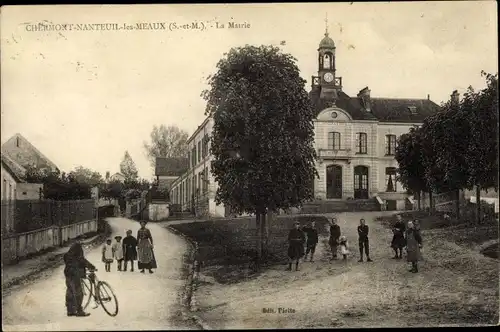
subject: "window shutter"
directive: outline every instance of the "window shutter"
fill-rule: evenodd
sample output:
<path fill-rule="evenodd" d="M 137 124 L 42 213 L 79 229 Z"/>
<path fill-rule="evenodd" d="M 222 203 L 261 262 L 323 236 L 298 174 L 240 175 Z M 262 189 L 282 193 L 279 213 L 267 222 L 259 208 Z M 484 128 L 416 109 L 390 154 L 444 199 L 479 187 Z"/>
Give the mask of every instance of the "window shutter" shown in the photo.
<path fill-rule="evenodd" d="M 385 154 L 388 155 L 389 153 L 389 142 L 388 135 L 386 135 L 385 138 Z"/>
<path fill-rule="evenodd" d="M 361 135 L 360 133 L 356 133 L 356 138 L 355 142 L 356 152 L 360 153 L 362 152 L 361 149 Z"/>

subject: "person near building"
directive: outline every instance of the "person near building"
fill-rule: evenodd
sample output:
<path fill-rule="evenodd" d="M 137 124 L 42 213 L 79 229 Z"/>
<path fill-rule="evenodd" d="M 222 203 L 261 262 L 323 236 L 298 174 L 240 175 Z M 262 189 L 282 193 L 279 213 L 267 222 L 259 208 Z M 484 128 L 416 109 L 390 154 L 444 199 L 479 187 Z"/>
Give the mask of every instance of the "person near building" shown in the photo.
<path fill-rule="evenodd" d="M 363 262 L 363 250 L 365 254 L 367 259 L 367 262 L 372 262 L 372 259 L 370 258 L 369 249 L 369 239 L 368 237 L 369 233 L 369 229 L 368 224 L 367 226 L 364 218 L 360 219 L 360 224 L 357 228 L 358 234 L 358 240 L 360 257 L 359 262 Z"/>

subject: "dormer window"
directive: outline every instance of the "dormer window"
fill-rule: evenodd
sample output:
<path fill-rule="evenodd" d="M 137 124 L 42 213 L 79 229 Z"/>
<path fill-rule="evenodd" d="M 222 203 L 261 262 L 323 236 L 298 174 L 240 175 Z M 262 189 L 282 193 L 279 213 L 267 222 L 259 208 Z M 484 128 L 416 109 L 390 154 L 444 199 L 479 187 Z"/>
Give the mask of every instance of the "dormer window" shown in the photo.
<path fill-rule="evenodd" d="M 412 115 L 417 114 L 417 110 L 416 106 L 408 106 L 408 109 L 409 111 Z"/>

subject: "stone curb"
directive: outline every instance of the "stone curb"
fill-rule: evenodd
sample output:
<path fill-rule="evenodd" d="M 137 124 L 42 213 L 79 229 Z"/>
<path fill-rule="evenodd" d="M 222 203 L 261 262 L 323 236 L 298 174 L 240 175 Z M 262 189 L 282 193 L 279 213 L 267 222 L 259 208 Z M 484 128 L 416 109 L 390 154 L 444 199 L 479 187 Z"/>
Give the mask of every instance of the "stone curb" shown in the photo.
<path fill-rule="evenodd" d="M 11 287 L 19 285 L 28 280 L 35 278 L 39 274 L 44 271 L 49 269 L 57 267 L 63 264 L 62 257 L 65 253 L 59 253 L 55 254 L 51 253 L 46 254 L 47 259 L 42 262 L 36 269 L 32 270 L 25 274 L 19 277 L 14 278 L 10 281 L 2 285 L 2 297 L 5 292 L 9 291 Z M 89 248 L 93 247 L 100 244 L 104 243 L 105 239 L 111 234 L 111 228 L 107 224 L 105 233 L 97 235 L 91 238 L 80 241 L 80 242 L 84 247 Z M 68 248 L 69 246 L 65 245 L 65 246 L 57 248 L 56 251 L 63 248 Z"/>
<path fill-rule="evenodd" d="M 197 273 L 197 268 L 199 263 L 196 259 L 196 254 L 198 251 L 198 246 L 197 242 L 180 232 L 176 229 L 171 226 L 167 226 L 166 229 L 177 235 L 181 237 L 189 244 L 191 248 L 190 255 L 190 261 L 187 265 L 188 269 L 188 275 L 186 281 L 184 294 L 181 298 L 182 315 L 186 318 L 194 321 L 198 327 L 204 330 L 212 330 L 212 328 L 197 315 L 192 312 L 197 311 L 196 302 L 194 291 L 194 281 L 198 278 Z"/>

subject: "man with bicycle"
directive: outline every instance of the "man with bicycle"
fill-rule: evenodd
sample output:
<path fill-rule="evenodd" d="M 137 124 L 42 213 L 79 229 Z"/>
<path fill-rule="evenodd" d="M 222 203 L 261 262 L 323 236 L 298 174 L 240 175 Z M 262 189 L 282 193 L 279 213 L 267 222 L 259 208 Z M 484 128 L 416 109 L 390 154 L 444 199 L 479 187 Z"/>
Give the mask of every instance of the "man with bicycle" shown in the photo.
<path fill-rule="evenodd" d="M 91 315 L 83 311 L 82 304 L 84 296 L 82 286 L 82 279 L 86 277 L 86 269 L 95 270 L 95 266 L 88 261 L 84 256 L 82 245 L 76 241 L 64 256 L 65 267 L 64 272 L 66 283 L 66 301 L 67 315 L 72 316 L 85 317 Z"/>

